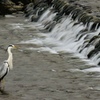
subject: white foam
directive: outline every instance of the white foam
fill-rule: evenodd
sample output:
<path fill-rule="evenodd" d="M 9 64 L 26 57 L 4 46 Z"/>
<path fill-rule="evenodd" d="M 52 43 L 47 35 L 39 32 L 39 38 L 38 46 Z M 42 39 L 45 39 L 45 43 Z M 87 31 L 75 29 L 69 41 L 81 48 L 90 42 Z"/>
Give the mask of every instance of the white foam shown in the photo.
<path fill-rule="evenodd" d="M 100 67 L 92 67 L 94 68 L 90 68 L 82 70 L 82 72 L 100 72 Z"/>
<path fill-rule="evenodd" d="M 88 31 L 84 32 L 83 30 L 87 30 L 86 29 L 87 26 L 82 24 L 83 23 L 77 24 L 76 25 L 77 21 L 73 21 L 70 16 L 66 17 L 64 16 L 61 20 L 61 22 L 55 25 L 55 26 L 51 32 L 45 33 L 41 33 L 37 32 L 37 37 L 27 41 L 23 41 L 20 43 L 25 43 L 27 44 L 32 43 L 40 46 L 40 48 L 30 48 L 28 49 L 42 51 L 47 51 L 51 53 L 59 53 L 64 52 L 62 53 L 71 52 L 75 54 L 74 56 L 78 56 L 80 58 L 84 61 L 86 62 L 86 64 L 92 65 L 96 65 L 100 62 L 99 55 L 100 57 L 100 53 L 95 54 L 92 58 L 88 60 L 87 57 L 87 56 L 91 51 L 95 49 L 95 44 L 89 44 L 89 41 L 89 40 L 95 36 L 97 36 L 100 32 L 100 28 L 93 32 L 90 31 L 91 27 L 93 24 L 94 23 L 90 23 Z M 34 23 L 30 23 L 26 25 L 23 25 L 23 28 L 37 28 L 37 30 L 40 29 L 44 29 L 46 24 L 44 23 L 52 22 L 56 15 L 57 14 L 48 9 L 40 18 L 38 22 Z M 100 68 L 93 68 L 84 70 L 85 71 L 98 71 L 96 70 Z M 88 46 L 86 46 L 88 44 L 90 45 Z M 22 27 L 20 24 L 19 26 Z M 18 25 L 16 26 L 18 27 Z M 97 40 L 96 42 L 98 42 Z"/>
<path fill-rule="evenodd" d="M 29 50 L 34 50 L 40 52 L 44 52 L 42 51 L 48 52 L 54 54 L 58 54 L 56 51 L 48 47 L 46 47 L 34 48 L 30 47 L 32 48 L 26 48 Z"/>
<path fill-rule="evenodd" d="M 43 44 L 41 40 L 39 39 L 31 39 L 33 40 L 23 41 L 19 42 L 22 44 L 34 44 L 41 45 L 42 47 Z"/>
<path fill-rule="evenodd" d="M 10 23 L 9 25 L 11 29 L 24 29 L 23 26 L 23 24 L 21 23 Z"/>
<path fill-rule="evenodd" d="M 5 15 L 6 18 L 13 18 L 17 16 L 9 15 Z"/>

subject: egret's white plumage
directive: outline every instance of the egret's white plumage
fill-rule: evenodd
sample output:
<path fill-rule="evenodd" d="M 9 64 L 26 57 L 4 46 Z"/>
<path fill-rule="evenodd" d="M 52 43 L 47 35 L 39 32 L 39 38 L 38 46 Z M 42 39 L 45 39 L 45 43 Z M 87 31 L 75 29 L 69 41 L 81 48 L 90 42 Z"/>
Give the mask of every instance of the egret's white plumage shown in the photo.
<path fill-rule="evenodd" d="M 0 88 L 2 88 L 1 82 L 7 74 L 7 73 L 10 71 L 8 70 L 13 68 L 13 55 L 11 51 L 11 50 L 17 48 L 13 45 L 9 45 L 7 49 L 8 55 L 8 59 L 4 61 L 2 65 L 0 67 Z"/>

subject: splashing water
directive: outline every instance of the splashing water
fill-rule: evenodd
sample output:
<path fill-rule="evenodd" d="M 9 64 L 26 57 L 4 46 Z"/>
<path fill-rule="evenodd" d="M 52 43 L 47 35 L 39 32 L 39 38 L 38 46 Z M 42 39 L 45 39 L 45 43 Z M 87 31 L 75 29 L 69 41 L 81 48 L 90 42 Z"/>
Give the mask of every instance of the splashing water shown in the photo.
<path fill-rule="evenodd" d="M 100 61 L 100 55 L 99 51 L 92 56 L 91 56 L 89 60 L 85 60 L 89 58 L 88 57 L 89 53 L 95 49 L 95 45 L 97 44 L 100 39 L 97 41 L 90 42 L 90 41 L 93 37 L 98 36 L 100 32 L 100 28 L 97 28 L 96 26 L 96 31 L 92 31 L 90 30 L 93 24 L 93 22 L 89 23 L 88 27 L 82 23 L 78 23 L 78 21 L 77 20 L 73 21 L 71 18 L 71 15 L 67 16 L 63 16 L 60 20 L 60 22 L 56 23 L 56 24 L 50 32 L 44 33 L 38 33 L 39 37 L 37 37 L 27 41 L 23 41 L 20 43 L 31 43 L 39 45 L 41 45 L 41 47 L 39 48 L 28 48 L 32 50 L 45 51 L 49 51 L 50 53 L 54 53 L 54 54 L 70 52 L 74 53 L 74 55 L 79 57 L 83 59 L 85 61 L 90 62 L 90 64 L 98 65 Z M 53 22 L 55 17 L 57 13 L 53 12 L 50 7 L 49 9 L 46 10 L 40 18 L 34 25 L 34 27 L 38 29 L 38 30 L 45 29 L 48 24 L 48 23 Z M 31 22 L 31 26 L 33 25 Z M 25 26 L 26 25 L 22 26 L 25 27 Z"/>
<path fill-rule="evenodd" d="M 79 57 L 83 58 L 87 58 L 87 56 L 91 51 L 95 49 L 95 45 L 92 44 L 88 46 L 85 46 L 89 44 L 89 40 L 95 36 L 99 34 L 100 30 L 100 28 L 96 29 L 97 30 L 93 32 L 91 31 L 90 30 L 93 23 L 91 22 L 88 27 L 88 30 L 84 32 L 83 30 L 87 29 L 87 26 L 82 24 L 83 23 L 77 24 L 75 23 L 78 23 L 77 20 L 73 21 L 70 16 L 70 15 L 66 17 L 66 16 L 63 17 L 60 22 L 55 25 L 51 32 L 45 33 L 40 33 L 40 35 L 43 34 L 45 34 L 45 37 L 43 38 L 40 37 L 36 39 L 36 38 L 31 39 L 33 40 L 25 41 L 20 42 L 23 43 L 30 43 L 30 42 L 34 44 L 40 44 L 45 47 L 48 48 L 46 47 L 51 48 L 47 50 L 52 50 L 56 52 L 54 53 L 68 52 L 79 53 L 82 55 Z M 36 28 L 41 29 L 41 26 L 43 26 L 42 28 L 46 29 L 45 28 L 45 23 L 48 22 L 52 22 L 56 15 L 57 14 L 50 10 L 49 8 L 40 18 L 38 22 L 36 24 Z M 96 54 L 92 57 L 91 56 L 91 61 L 95 64 L 97 65 L 100 60 L 99 58 L 97 61 L 97 59 L 99 55 L 99 54 L 100 53 Z"/>

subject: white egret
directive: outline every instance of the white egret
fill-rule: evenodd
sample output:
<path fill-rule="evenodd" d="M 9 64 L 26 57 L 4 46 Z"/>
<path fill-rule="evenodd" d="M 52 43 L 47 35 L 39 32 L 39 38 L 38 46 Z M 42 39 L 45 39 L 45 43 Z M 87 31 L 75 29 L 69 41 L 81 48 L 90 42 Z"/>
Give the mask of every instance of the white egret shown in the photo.
<path fill-rule="evenodd" d="M 0 67 L 0 91 L 3 95 L 5 93 L 4 88 L 3 81 L 4 77 L 8 74 L 9 70 L 13 68 L 13 55 L 11 51 L 12 49 L 16 49 L 16 46 L 11 44 L 12 45 L 9 45 L 7 49 L 8 55 L 8 59 L 4 61 L 2 65 Z"/>

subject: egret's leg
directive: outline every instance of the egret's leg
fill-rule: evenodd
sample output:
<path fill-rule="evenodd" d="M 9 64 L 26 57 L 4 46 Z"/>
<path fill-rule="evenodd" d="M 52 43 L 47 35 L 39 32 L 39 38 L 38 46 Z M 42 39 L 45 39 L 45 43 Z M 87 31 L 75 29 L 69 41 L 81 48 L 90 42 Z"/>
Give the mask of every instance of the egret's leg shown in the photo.
<path fill-rule="evenodd" d="M 2 82 L 0 80 L 0 91 L 2 87 Z"/>
<path fill-rule="evenodd" d="M 4 80 L 1 80 L 0 83 L 0 91 L 1 93 L 4 89 L 4 82 L 3 84 Z"/>
<path fill-rule="evenodd" d="M 5 86 L 4 83 L 4 79 L 3 79 L 1 85 L 2 85 L 2 89 L 3 91 Z"/>
<path fill-rule="evenodd" d="M 3 79 L 0 83 L 0 92 L 4 95 L 8 95 L 8 93 L 4 90 L 5 86 L 4 84 L 4 80 Z"/>

